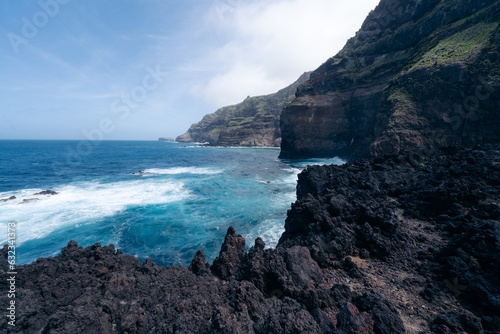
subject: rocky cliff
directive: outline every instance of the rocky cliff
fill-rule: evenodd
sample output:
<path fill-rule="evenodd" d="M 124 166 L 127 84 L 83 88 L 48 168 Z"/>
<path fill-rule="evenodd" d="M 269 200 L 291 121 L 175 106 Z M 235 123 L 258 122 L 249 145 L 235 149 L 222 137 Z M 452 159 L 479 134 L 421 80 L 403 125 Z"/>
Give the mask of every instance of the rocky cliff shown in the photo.
<path fill-rule="evenodd" d="M 342 156 L 351 160 L 371 155 L 396 154 L 402 150 L 420 147 L 436 148 L 454 146 L 471 146 L 476 144 L 497 142 L 500 138 L 500 69 L 498 24 L 500 20 L 500 2 L 492 0 L 477 1 L 463 0 L 423 0 L 419 1 L 397 0 L 382 0 L 375 10 L 370 13 L 356 36 L 350 39 L 342 50 L 312 73 L 310 80 L 299 87 L 296 99 L 284 109 L 281 119 L 282 142 L 281 158 L 290 158 Z"/>
<path fill-rule="evenodd" d="M 177 142 L 207 142 L 212 145 L 221 146 L 270 146 L 280 147 L 281 137 L 279 122 L 280 115 L 284 107 L 294 99 L 297 87 L 309 78 L 310 73 L 304 73 L 295 83 L 273 94 L 263 96 L 249 97 L 239 104 L 231 106 L 224 107 L 211 114 L 205 115 L 200 122 L 193 124 L 186 133 L 176 138 Z"/>
<path fill-rule="evenodd" d="M 276 249 L 267 249 L 259 237 L 246 253 L 245 240 L 229 227 L 219 255 L 209 266 L 202 251 L 198 251 L 190 266 L 157 267 L 149 258 L 145 263 L 110 246 L 102 247 L 98 244 L 84 249 L 72 240 L 57 257 L 40 259 L 31 264 L 18 267 L 15 283 L 16 327 L 9 326 L 5 314 L 0 319 L 0 333 L 311 333 L 360 334 L 419 333 L 498 333 L 500 329 L 500 160 L 499 147 L 485 149 L 442 151 L 433 157 L 417 151 L 384 158 L 374 158 L 340 166 L 312 166 L 300 174 L 296 202 L 288 213 L 284 233 Z M 10 283 L 4 278 L 0 282 L 0 305 L 5 310 L 10 300 L 7 293 Z M 7 277 L 7 247 L 1 253 L 0 276 Z"/>

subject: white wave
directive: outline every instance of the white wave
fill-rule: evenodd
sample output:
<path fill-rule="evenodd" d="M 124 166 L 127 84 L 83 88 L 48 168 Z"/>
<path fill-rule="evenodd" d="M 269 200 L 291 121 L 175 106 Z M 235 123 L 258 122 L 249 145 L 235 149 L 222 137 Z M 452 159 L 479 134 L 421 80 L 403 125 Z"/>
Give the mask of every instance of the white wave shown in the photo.
<path fill-rule="evenodd" d="M 327 159 L 327 164 L 342 165 L 346 164 L 347 161 L 338 157 L 333 157 L 335 158 Z"/>
<path fill-rule="evenodd" d="M 63 186 L 55 189 L 60 194 L 51 196 L 45 195 L 32 195 L 43 189 L 28 189 L 16 192 L 0 193 L 0 198 L 16 196 L 16 199 L 5 202 L 0 202 L 0 209 L 2 213 L 0 221 L 5 222 L 17 221 L 17 242 L 21 243 L 30 240 L 44 237 L 64 226 L 78 226 L 82 224 L 94 223 L 116 214 L 130 206 L 158 204 L 180 201 L 191 196 L 189 190 L 185 189 L 182 182 L 152 182 L 136 181 L 119 182 L 106 184 L 94 182 L 89 182 Z M 5 228 L 0 230 L 0 240 L 5 241 L 7 237 Z M 37 200 L 24 203 L 23 199 L 39 198 Z"/>
<path fill-rule="evenodd" d="M 168 168 L 164 169 L 156 168 L 148 169 L 144 170 L 143 176 L 160 175 L 173 175 L 183 174 L 206 175 L 210 175 L 219 174 L 223 172 L 223 170 L 213 168 L 199 167 L 174 167 L 172 168 Z"/>
<path fill-rule="evenodd" d="M 289 173 L 298 174 L 303 171 L 303 168 L 289 167 L 287 168 L 283 168 L 282 170 L 287 172 Z"/>
<path fill-rule="evenodd" d="M 296 185 L 298 180 L 298 174 L 299 174 L 304 170 L 299 168 L 295 168 L 289 167 L 291 168 L 282 169 L 288 173 L 290 173 L 282 178 L 282 182 L 289 185 Z M 292 192 L 295 193 L 295 191 Z"/>
<path fill-rule="evenodd" d="M 284 231 L 284 219 L 283 221 L 275 219 L 268 219 L 259 224 L 259 226 L 255 228 L 247 234 L 244 235 L 245 240 L 251 245 L 249 246 L 254 246 L 254 242 L 257 237 L 261 237 L 266 244 L 265 248 L 272 248 L 276 247 L 281 236 Z"/>

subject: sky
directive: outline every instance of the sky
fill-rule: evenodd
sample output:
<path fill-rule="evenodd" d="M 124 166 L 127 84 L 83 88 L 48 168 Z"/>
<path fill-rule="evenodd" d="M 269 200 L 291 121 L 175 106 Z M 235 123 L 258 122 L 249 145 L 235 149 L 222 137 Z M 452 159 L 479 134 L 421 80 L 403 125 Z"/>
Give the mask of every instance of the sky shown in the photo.
<path fill-rule="evenodd" d="M 2 0 L 0 7 L 0 139 L 155 140 L 159 137 L 180 135 L 206 114 L 224 106 L 239 103 L 247 97 L 273 93 L 291 84 L 304 72 L 314 70 L 343 47 L 346 41 L 355 34 L 370 11 L 376 7 L 378 0 L 134 0 L 42 0 L 36 1 Z"/>

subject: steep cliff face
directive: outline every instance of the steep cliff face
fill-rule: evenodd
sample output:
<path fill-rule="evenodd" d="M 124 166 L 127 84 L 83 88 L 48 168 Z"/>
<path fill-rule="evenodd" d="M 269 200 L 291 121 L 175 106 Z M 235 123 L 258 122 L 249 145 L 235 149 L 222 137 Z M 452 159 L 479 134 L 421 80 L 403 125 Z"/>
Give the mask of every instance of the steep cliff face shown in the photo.
<path fill-rule="evenodd" d="M 282 142 L 281 158 L 289 158 L 341 156 L 354 159 L 370 155 L 397 154 L 400 150 L 422 147 L 470 146 L 476 144 L 500 141 L 500 117 L 497 111 L 500 106 L 500 69 L 499 46 L 500 34 L 498 30 L 500 1 L 436 0 L 409 1 L 397 0 L 382 0 L 375 10 L 370 13 L 359 31 L 338 54 L 330 59 L 311 74 L 311 79 L 299 87 L 296 99 L 284 109 L 281 119 Z"/>
<path fill-rule="evenodd" d="M 249 97 L 239 104 L 231 106 L 224 107 L 211 114 L 206 115 L 200 122 L 193 124 L 186 133 L 176 138 L 177 142 L 207 142 L 212 145 L 223 146 L 274 146 L 279 147 L 281 141 L 281 137 L 279 121 L 281 112 L 285 106 L 293 100 L 298 86 L 303 83 L 309 78 L 310 72 L 303 74 L 295 83 L 281 90 L 276 93 L 264 96 Z"/>

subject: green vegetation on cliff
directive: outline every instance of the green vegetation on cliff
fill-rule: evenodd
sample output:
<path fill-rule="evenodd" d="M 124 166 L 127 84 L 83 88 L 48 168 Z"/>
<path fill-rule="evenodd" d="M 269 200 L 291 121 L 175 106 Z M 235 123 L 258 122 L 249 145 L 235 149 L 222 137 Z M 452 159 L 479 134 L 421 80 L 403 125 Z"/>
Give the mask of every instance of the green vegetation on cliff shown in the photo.
<path fill-rule="evenodd" d="M 498 25 L 498 22 L 490 23 L 481 22 L 465 30 L 460 31 L 449 37 L 439 42 L 438 45 L 426 53 L 424 55 L 410 70 L 426 67 L 442 65 L 449 62 L 457 61 L 464 61 L 477 55 L 483 48 L 490 38 L 491 34 Z"/>
<path fill-rule="evenodd" d="M 296 99 L 286 106 L 281 117 L 282 144 L 280 158 L 330 157 L 338 155 L 352 160 L 371 155 L 397 154 L 401 151 L 421 147 L 433 148 L 455 146 L 468 146 L 500 142 L 500 119 L 497 114 L 500 103 L 500 0 L 471 1 L 465 0 L 381 0 L 378 6 L 370 13 L 355 37 L 351 38 L 340 52 L 311 73 L 311 78 L 298 88 Z"/>
<path fill-rule="evenodd" d="M 388 102 L 395 107 L 392 116 L 398 116 L 407 115 L 411 113 L 414 114 L 416 111 L 416 104 L 414 98 L 405 88 L 398 87 L 391 90 L 388 98 Z"/>
<path fill-rule="evenodd" d="M 175 139 L 180 142 L 207 142 L 212 145 L 223 146 L 279 146 L 281 134 L 280 136 L 279 120 L 282 109 L 294 99 L 297 87 L 308 79 L 310 73 L 304 73 L 295 83 L 273 94 L 262 96 L 248 97 L 242 102 L 238 104 L 221 108 L 214 113 L 204 116 L 200 122 L 193 124 L 186 133 Z"/>

